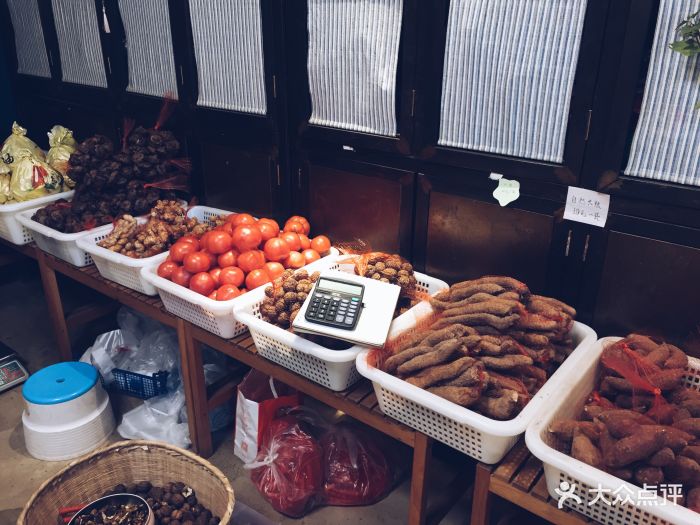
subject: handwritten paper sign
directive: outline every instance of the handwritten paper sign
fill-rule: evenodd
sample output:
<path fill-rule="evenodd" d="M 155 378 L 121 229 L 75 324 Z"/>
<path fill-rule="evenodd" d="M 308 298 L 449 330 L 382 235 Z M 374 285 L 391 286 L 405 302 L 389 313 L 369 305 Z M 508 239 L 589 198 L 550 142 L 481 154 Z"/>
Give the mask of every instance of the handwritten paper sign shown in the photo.
<path fill-rule="evenodd" d="M 577 187 L 569 186 L 567 196 L 564 215 L 564 219 L 588 224 L 600 227 L 604 227 L 607 219 L 610 200 L 610 195 L 597 192 Z"/>
<path fill-rule="evenodd" d="M 519 181 L 501 178 L 497 180 L 499 183 L 497 187 L 493 192 L 493 196 L 499 203 L 503 207 L 519 198 L 519 191 L 520 185 Z"/>

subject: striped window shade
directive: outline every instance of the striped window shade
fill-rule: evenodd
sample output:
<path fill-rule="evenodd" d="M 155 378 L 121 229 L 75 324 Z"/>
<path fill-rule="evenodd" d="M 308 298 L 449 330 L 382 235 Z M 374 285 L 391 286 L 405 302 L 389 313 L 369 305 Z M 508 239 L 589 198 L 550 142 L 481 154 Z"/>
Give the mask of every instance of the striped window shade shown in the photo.
<path fill-rule="evenodd" d="M 624 171 L 626 175 L 690 185 L 700 186 L 700 110 L 694 108 L 700 101 L 700 61 L 697 57 L 689 58 L 671 50 L 668 45 L 677 38 L 675 28 L 681 20 L 698 9 L 698 0 L 661 0 L 641 111 L 633 139 L 628 163 Z"/>
<path fill-rule="evenodd" d="M 125 31 L 128 60 L 128 73 L 129 81 L 126 91 L 159 97 L 169 94 L 177 99 L 177 81 L 175 69 L 168 0 L 119 0 L 118 4 Z"/>
<path fill-rule="evenodd" d="M 49 78 L 51 75 L 37 0 L 6 0 L 14 32 L 18 66 L 17 73 Z"/>
<path fill-rule="evenodd" d="M 63 81 L 90 86 L 106 88 L 107 82 L 99 33 L 97 15 L 94 0 L 52 0 L 53 11 L 60 53 Z"/>
<path fill-rule="evenodd" d="M 444 63 L 439 144 L 446 146 L 559 163 L 563 161 L 569 109 L 586 9 L 588 0 L 452 0 L 450 4 Z"/>
<path fill-rule="evenodd" d="M 397 136 L 396 109 L 396 83 L 403 4 L 402 0 L 308 0 L 308 78 L 312 105 L 311 124 L 389 136 Z"/>
<path fill-rule="evenodd" d="M 264 74 L 264 64 L 260 0 L 190 0 L 190 12 L 198 79 L 198 96 L 197 105 L 207 107 L 257 114 L 267 114 Z"/>

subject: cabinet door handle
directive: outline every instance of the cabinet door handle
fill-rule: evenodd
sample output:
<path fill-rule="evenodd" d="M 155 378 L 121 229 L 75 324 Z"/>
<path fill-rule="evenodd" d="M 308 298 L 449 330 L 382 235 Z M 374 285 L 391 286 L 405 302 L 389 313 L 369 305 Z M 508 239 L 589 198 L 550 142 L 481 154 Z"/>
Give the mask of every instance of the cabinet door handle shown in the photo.
<path fill-rule="evenodd" d="M 569 228 L 568 232 L 565 249 L 565 257 L 568 257 L 570 253 L 570 249 L 572 238 L 572 230 L 570 229 Z"/>
<path fill-rule="evenodd" d="M 586 262 L 588 250 L 589 248 L 590 234 L 587 234 L 586 236 L 583 253 L 582 256 L 582 262 Z"/>

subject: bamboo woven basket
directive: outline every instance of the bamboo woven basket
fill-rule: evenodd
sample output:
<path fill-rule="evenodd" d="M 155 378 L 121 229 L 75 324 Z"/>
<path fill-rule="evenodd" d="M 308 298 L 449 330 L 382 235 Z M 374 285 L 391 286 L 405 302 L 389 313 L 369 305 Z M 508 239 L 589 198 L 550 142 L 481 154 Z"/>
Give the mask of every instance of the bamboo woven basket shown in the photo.
<path fill-rule="evenodd" d="M 50 479 L 43 483 L 28 501 L 18 519 L 17 525 L 52 525 L 57 523 L 58 508 L 82 504 L 86 504 L 100 497 L 119 483 L 147 480 L 158 486 L 173 481 L 182 481 L 193 488 L 199 501 L 221 519 L 221 525 L 229 524 L 234 505 L 234 493 L 229 481 L 220 470 L 204 459 L 188 451 L 159 442 L 134 440 L 119 442 L 89 454 L 73 462 Z"/>

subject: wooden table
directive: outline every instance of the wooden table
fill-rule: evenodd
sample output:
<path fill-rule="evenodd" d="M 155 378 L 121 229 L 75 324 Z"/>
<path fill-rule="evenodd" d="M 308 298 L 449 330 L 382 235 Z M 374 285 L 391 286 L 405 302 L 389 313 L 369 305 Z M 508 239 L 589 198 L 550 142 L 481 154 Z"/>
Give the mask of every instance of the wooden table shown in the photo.
<path fill-rule="evenodd" d="M 559 525 L 580 525 L 592 523 L 588 518 L 568 508 L 558 509 L 556 500 L 551 498 L 547 490 L 542 462 L 530 453 L 522 438 L 498 465 L 492 466 L 479 463 L 476 468 L 470 525 L 486 525 L 490 523 L 490 512 L 493 501 L 497 497 L 507 500 L 549 522 Z"/>

